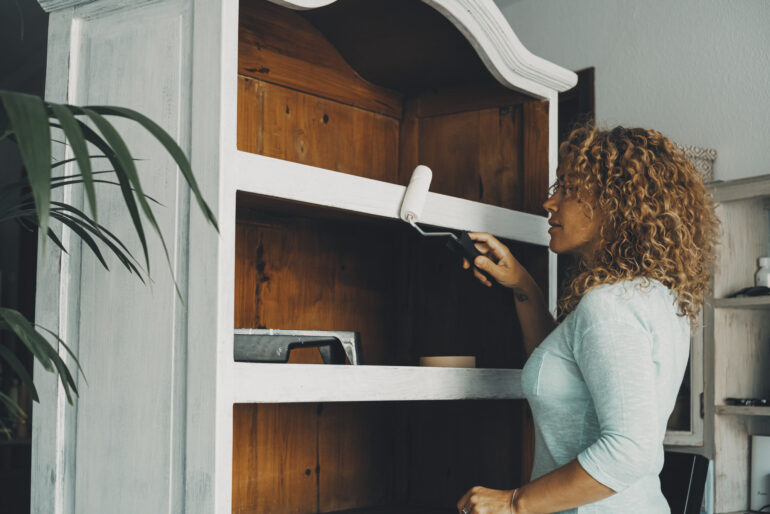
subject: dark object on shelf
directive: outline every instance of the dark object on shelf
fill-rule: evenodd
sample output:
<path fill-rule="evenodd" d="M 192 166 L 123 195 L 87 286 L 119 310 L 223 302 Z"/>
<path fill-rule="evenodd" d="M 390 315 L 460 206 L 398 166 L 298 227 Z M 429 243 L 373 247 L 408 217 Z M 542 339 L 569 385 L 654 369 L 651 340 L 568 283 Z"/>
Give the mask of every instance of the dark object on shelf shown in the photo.
<path fill-rule="evenodd" d="M 730 398 L 725 398 L 725 404 L 728 405 L 748 406 L 757 407 L 761 407 L 770 405 L 767 398 Z"/>
<path fill-rule="evenodd" d="M 291 349 L 305 347 L 318 347 L 320 353 L 325 364 L 345 364 L 346 358 L 353 365 L 363 365 L 362 351 L 359 332 L 346 331 L 316 331 L 261 329 L 236 329 L 234 340 L 234 360 L 238 362 L 287 362 Z"/>
<path fill-rule="evenodd" d="M 747 296 L 749 297 L 770 295 L 770 288 L 763 286 L 753 286 L 744 288 L 728 296 L 728 298 L 743 297 Z"/>
<path fill-rule="evenodd" d="M 705 488 L 707 471 L 709 462 L 707 458 L 700 455 L 665 451 L 664 456 L 664 463 L 660 475 L 661 491 L 669 504 L 672 514 L 699 514 Z"/>

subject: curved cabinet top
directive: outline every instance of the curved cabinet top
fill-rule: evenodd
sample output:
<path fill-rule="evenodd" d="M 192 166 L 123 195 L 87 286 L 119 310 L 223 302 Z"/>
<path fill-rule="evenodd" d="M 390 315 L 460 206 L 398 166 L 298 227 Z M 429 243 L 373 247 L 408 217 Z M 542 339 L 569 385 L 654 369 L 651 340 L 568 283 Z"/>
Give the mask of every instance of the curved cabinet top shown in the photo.
<path fill-rule="evenodd" d="M 510 88 L 545 96 L 548 90 L 564 92 L 577 84 L 577 77 L 575 73 L 534 55 L 524 47 L 501 12 L 492 0 L 421 0 L 452 22 L 471 44 L 482 60 L 490 73 L 502 84 Z M 330 5 L 337 0 L 269 0 L 274 3 L 297 10 L 306 10 Z"/>
<path fill-rule="evenodd" d="M 555 91 L 561 92 L 571 88 L 577 83 L 577 77 L 575 73 L 534 55 L 524 47 L 499 9 L 492 0 L 421 0 L 449 20 L 460 31 L 473 47 L 490 73 L 504 86 L 521 91 L 546 98 L 550 92 Z M 296 10 L 309 10 L 331 5 L 338 0 L 269 0 L 273 3 Z M 37 0 L 42 8 L 48 12 L 91 3 L 95 0 Z"/>

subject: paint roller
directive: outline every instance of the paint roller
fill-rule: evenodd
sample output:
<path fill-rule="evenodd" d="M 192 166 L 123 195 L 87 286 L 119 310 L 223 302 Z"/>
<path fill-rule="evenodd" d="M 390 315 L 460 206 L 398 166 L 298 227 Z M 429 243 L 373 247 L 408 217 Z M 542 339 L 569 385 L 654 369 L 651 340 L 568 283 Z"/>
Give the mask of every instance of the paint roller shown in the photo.
<path fill-rule="evenodd" d="M 481 254 L 476 248 L 473 241 L 469 236 L 467 231 L 461 231 L 459 236 L 451 232 L 425 232 L 417 225 L 422 213 L 432 178 L 432 171 L 428 166 L 418 165 L 414 170 L 404 196 L 400 210 L 400 218 L 411 225 L 422 235 L 428 237 L 447 237 L 446 246 L 454 252 L 466 258 L 473 265 L 475 258 Z"/>

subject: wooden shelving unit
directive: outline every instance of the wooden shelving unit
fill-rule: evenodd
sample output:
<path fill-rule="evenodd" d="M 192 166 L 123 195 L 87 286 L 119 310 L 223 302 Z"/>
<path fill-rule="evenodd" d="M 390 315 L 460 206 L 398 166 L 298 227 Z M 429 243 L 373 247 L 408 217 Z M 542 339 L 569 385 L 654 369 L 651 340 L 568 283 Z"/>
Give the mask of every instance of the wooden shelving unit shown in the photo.
<path fill-rule="evenodd" d="M 724 298 L 729 294 L 753 284 L 757 258 L 770 253 L 770 221 L 768 210 L 770 195 L 770 174 L 713 184 L 709 187 L 718 204 L 717 213 L 722 223 L 722 239 L 712 285 L 714 296 L 705 306 L 703 327 L 706 379 L 704 392 L 705 436 L 703 453 L 714 460 L 714 504 L 716 513 L 744 512 L 749 506 L 749 485 L 750 435 L 770 435 L 770 407 L 724 406 L 724 399 L 729 397 L 748 398 L 767 397 L 770 392 L 770 318 L 770 297 Z"/>
<path fill-rule="evenodd" d="M 140 172 L 147 171 L 145 190 L 165 206 L 156 211 L 184 303 L 175 292 L 162 249 L 151 250 L 152 289 L 119 272 L 105 273 L 90 254 L 60 254 L 52 244 L 38 274 L 37 320 L 69 342 L 89 377 L 74 408 L 67 406 L 59 386 L 38 368 L 40 401 L 34 410 L 32 511 L 39 512 L 153 512 L 159 507 L 193 514 L 271 512 L 431 512 L 415 506 L 451 507 L 470 482 L 501 488 L 520 484 L 532 446 L 518 380 L 522 357 L 511 292 L 481 289 L 444 249 L 427 244 L 396 216 L 410 175 L 417 163 L 433 167 L 434 177 L 422 217 L 426 225 L 442 229 L 488 231 L 505 240 L 541 285 L 553 310 L 556 303 L 556 257 L 548 251 L 547 221 L 541 205 L 557 168 L 557 93 L 575 86 L 575 74 L 527 52 L 493 1 L 466 0 L 332 2 L 324 0 L 231 0 L 127 2 L 123 0 L 39 0 L 51 14 L 46 97 L 53 102 L 125 105 L 148 115 L 167 130 L 187 151 L 203 194 L 219 219 L 219 234 L 202 220 L 168 157 L 134 133 L 126 134 L 130 148 L 142 148 Z M 366 366 L 319 366 L 317 351 L 293 353 L 287 366 L 233 362 L 233 328 L 355 330 L 361 333 Z M 476 355 L 479 369 L 424 369 L 414 366 L 422 355 L 449 354 Z M 58 190 L 53 198 L 83 206 L 80 192 Z M 125 219 L 104 208 L 104 223 L 122 228 Z M 372 505 L 408 505 L 396 510 Z"/>
<path fill-rule="evenodd" d="M 716 414 L 721 415 L 750 416 L 770 416 L 770 407 L 734 406 L 736 405 L 716 405 L 715 410 Z"/>
<path fill-rule="evenodd" d="M 720 298 L 712 300 L 714 308 L 735 309 L 758 309 L 756 310 L 770 309 L 770 296 L 766 297 L 754 297 L 732 298 Z"/>

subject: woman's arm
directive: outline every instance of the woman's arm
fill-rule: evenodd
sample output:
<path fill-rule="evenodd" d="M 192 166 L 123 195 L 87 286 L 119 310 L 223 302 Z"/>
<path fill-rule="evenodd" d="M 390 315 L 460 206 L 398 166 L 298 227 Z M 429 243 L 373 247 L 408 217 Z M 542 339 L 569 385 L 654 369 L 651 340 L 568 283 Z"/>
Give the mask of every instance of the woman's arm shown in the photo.
<path fill-rule="evenodd" d="M 554 319 L 548 310 L 541 291 L 532 277 L 522 265 L 514 258 L 509 249 L 493 236 L 487 233 L 469 233 L 470 238 L 476 242 L 476 247 L 484 255 L 475 259 L 474 264 L 477 269 L 473 270 L 476 277 L 484 284 L 491 288 L 492 283 L 487 276 L 479 271 L 483 271 L 500 284 L 513 290 L 517 312 L 522 329 L 524 347 L 528 356 L 535 349 L 556 326 Z M 462 267 L 466 269 L 470 267 L 470 263 L 465 259 Z"/>
<path fill-rule="evenodd" d="M 516 490 L 515 498 L 512 498 L 514 491 L 500 491 L 477 486 L 468 491 L 457 503 L 458 512 L 464 511 L 474 514 L 484 513 L 507 514 L 546 514 L 570 509 L 601 500 L 614 494 L 613 490 L 597 481 L 582 468 L 576 459 L 569 463 Z"/>
<path fill-rule="evenodd" d="M 518 489 L 513 505 L 513 514 L 534 514 L 558 512 L 601 500 L 615 494 L 613 490 L 596 480 L 583 469 L 576 459 L 565 465 Z"/>
<path fill-rule="evenodd" d="M 658 402 L 666 400 L 657 397 L 651 338 L 633 311 L 618 303 L 616 297 L 593 290 L 581 300 L 578 313 L 582 334 L 574 340 L 572 351 L 593 402 L 600 431 L 598 438 L 569 463 L 521 487 L 516 495 L 513 512 L 522 514 L 560 511 L 600 500 L 629 487 L 643 477 L 658 474 L 662 450 L 662 437 L 658 415 Z M 500 491 L 476 487 L 463 496 L 488 507 L 476 511 L 507 514 L 500 506 Z M 498 505 L 496 510 L 489 505 Z"/>

